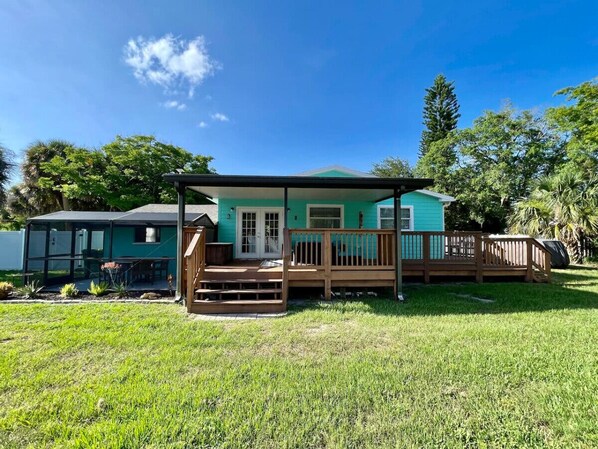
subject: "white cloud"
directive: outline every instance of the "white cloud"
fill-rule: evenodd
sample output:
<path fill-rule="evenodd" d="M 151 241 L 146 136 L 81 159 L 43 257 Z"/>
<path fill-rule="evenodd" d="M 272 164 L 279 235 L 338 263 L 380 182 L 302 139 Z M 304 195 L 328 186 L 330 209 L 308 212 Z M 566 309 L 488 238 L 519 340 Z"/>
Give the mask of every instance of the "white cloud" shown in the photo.
<path fill-rule="evenodd" d="M 171 100 L 163 103 L 162 102 L 162 106 L 168 109 L 171 109 L 184 110 L 187 108 L 186 104 L 175 100 Z"/>
<path fill-rule="evenodd" d="M 188 89 L 188 94 L 191 98 L 196 87 L 217 70 L 221 68 L 220 64 L 212 59 L 208 53 L 203 35 L 189 41 L 175 37 L 170 33 L 158 39 L 139 37 L 135 39 L 130 39 L 124 48 L 125 63 L 133 69 L 134 76 L 142 82 L 147 82 L 159 85 L 168 90 L 175 89 L 181 85 Z"/>
<path fill-rule="evenodd" d="M 227 122 L 229 121 L 229 119 L 225 114 L 219 113 L 215 113 L 211 115 L 211 118 L 216 121 Z"/>
<path fill-rule="evenodd" d="M 208 126 L 208 124 L 206 122 L 202 121 L 200 121 L 199 125 L 198 123 L 199 128 L 207 128 Z"/>

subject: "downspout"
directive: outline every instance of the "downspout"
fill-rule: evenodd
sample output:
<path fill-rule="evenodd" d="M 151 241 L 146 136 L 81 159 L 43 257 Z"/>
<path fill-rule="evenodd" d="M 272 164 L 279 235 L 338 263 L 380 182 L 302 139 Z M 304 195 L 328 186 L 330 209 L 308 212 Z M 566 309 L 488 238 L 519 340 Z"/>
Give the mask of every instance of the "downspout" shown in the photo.
<path fill-rule="evenodd" d="M 175 186 L 177 193 L 178 202 L 177 225 L 177 253 L 176 288 L 175 300 L 178 302 L 182 302 L 184 289 L 183 283 L 184 261 L 183 245 L 185 213 L 185 194 L 186 186 L 177 182 Z"/>

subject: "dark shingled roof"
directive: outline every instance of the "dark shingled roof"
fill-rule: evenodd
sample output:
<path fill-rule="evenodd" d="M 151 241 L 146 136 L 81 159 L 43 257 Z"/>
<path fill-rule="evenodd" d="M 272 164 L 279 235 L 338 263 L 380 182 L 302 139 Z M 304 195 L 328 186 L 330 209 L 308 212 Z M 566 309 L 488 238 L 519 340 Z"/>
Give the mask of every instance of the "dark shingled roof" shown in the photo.
<path fill-rule="evenodd" d="M 218 219 L 218 204 L 209 204 L 199 205 L 185 204 L 185 213 L 191 213 L 199 215 L 204 213 L 209 216 L 213 223 L 217 223 Z M 148 204 L 131 210 L 128 212 L 148 212 L 171 213 L 177 214 L 178 210 L 178 204 Z"/>
<path fill-rule="evenodd" d="M 110 224 L 112 222 L 117 225 L 142 225 L 146 224 L 165 225 L 176 225 L 177 219 L 177 205 L 170 205 L 151 204 L 125 212 L 79 211 L 60 211 L 48 214 L 30 218 L 28 222 L 35 223 L 47 223 L 66 222 Z M 207 226 L 213 225 L 215 220 L 211 216 L 217 218 L 217 205 L 186 205 L 185 222 L 189 224 L 197 224 Z"/>

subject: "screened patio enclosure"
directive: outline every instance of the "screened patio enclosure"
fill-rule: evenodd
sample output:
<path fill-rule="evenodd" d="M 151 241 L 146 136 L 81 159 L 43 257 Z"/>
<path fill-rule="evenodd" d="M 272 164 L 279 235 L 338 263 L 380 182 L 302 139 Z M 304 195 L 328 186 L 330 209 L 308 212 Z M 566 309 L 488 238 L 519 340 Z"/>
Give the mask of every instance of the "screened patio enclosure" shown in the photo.
<path fill-rule="evenodd" d="M 169 273 L 175 274 L 176 238 L 176 213 L 161 211 L 134 210 L 126 212 L 104 212 L 62 211 L 32 218 L 28 221 L 25 236 L 24 261 L 24 282 L 37 281 L 40 285 L 49 286 L 85 280 L 106 280 L 106 274 L 100 268 L 106 262 L 113 261 L 118 263 L 120 271 L 118 281 L 130 284 L 142 278 L 146 281 L 165 281 Z M 190 226 L 202 226 L 210 230 L 210 242 L 215 228 L 210 216 L 199 210 L 185 214 L 185 222 Z M 167 210 L 168 205 L 155 205 Z"/>
<path fill-rule="evenodd" d="M 98 278 L 102 261 L 110 257 L 106 249 L 111 226 L 111 220 L 121 216 L 120 212 L 60 212 L 33 218 L 27 223 L 24 253 L 24 277 L 26 282 L 38 281 L 40 285 L 49 285 L 76 281 L 83 279 Z"/>

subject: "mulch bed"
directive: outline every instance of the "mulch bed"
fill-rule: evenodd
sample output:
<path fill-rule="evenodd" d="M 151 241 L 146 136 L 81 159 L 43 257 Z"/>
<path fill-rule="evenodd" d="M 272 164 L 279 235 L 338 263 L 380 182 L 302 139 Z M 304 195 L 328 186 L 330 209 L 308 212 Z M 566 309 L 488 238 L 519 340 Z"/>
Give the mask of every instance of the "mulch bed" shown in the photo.
<path fill-rule="evenodd" d="M 93 303 L 174 303 L 176 299 L 167 292 L 155 291 L 150 292 L 146 291 L 129 291 L 127 297 L 119 298 L 116 294 L 112 293 L 99 297 L 94 296 L 86 293 L 81 293 L 77 296 L 73 298 L 62 298 L 58 292 L 41 292 L 36 299 L 28 299 L 12 294 L 8 299 L 0 301 L 0 303 L 45 303 L 68 304 Z M 143 295 L 147 295 L 148 293 L 152 295 L 151 299 L 146 297 L 142 298 Z"/>

